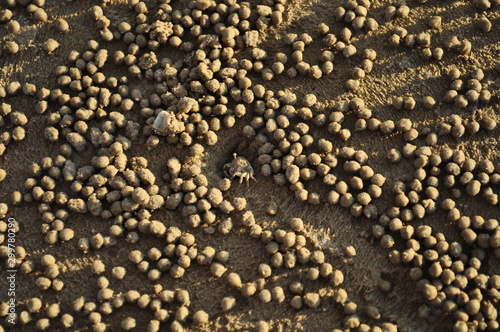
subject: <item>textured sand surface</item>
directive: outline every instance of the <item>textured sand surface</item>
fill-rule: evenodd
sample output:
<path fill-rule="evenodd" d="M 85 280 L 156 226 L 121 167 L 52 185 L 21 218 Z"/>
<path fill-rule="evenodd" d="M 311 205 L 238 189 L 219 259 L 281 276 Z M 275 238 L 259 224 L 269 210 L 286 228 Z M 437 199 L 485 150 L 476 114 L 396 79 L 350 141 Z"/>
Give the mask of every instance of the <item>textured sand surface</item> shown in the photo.
<path fill-rule="evenodd" d="M 494 1 L 306 1 L 302 0 L 212 1 L 58 1 L 0 0 L 0 170 L 0 247 L 0 331 L 64 330 L 81 331 L 388 331 L 499 331 L 500 271 L 500 213 L 498 198 L 500 188 L 499 109 L 500 2 Z M 239 173 L 230 181 L 222 170 L 233 160 L 233 152 L 250 162 L 255 180 L 238 184 Z M 173 115 L 175 124 L 166 135 L 151 127 L 162 109 Z M 155 21 L 173 22 L 173 32 L 162 35 L 153 33 Z M 9 257 L 9 226 L 15 228 L 15 257 Z M 9 294 L 8 270 L 15 268 L 15 295 Z M 197 25 L 202 34 L 213 34 L 211 44 L 196 35 Z M 258 38 L 243 38 L 246 23 Z M 289 57 L 280 72 L 279 51 Z M 15 316 L 9 315 L 8 302 L 16 300 Z M 63 18 L 69 25 L 69 31 L 57 30 Z M 206 14 L 209 22 L 200 28 L 200 15 Z M 318 32 L 321 22 L 329 27 L 327 34 Z M 50 37 L 60 45 L 49 51 Z M 226 307 L 230 297 L 236 300 L 233 308 Z M 232 75 L 222 71 L 234 67 Z"/>

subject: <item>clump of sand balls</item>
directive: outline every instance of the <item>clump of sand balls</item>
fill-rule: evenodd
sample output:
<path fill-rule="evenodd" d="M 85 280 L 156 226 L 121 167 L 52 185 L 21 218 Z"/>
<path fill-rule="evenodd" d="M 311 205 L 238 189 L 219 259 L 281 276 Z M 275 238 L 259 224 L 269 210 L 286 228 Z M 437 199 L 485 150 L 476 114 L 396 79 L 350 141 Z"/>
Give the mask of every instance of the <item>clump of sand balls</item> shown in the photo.
<path fill-rule="evenodd" d="M 460 144 L 465 138 L 497 133 L 498 118 L 489 107 L 498 100 L 493 69 L 448 67 L 444 73 L 446 91 L 404 92 L 392 97 L 381 107 L 367 95 L 375 65 L 386 60 L 379 45 L 368 48 L 363 38 L 375 38 L 395 52 L 408 54 L 415 47 L 420 61 L 437 65 L 475 57 L 477 41 L 451 34 L 441 38 L 441 32 L 451 30 L 448 13 L 426 17 L 424 24 L 413 24 L 414 8 L 401 1 L 375 9 L 369 0 L 348 0 L 331 9 L 331 19 L 309 29 L 294 27 L 284 35 L 277 49 L 265 42 L 288 19 L 289 4 L 280 0 L 259 3 L 195 0 L 181 8 L 167 1 L 151 2 L 128 0 L 128 15 L 116 15 L 111 2 L 91 7 L 85 13 L 97 29 L 96 35 L 68 52 L 67 37 L 76 29 L 71 16 L 58 16 L 41 0 L 8 0 L 0 16 L 7 33 L 1 42 L 1 53 L 8 60 L 27 55 L 34 46 L 42 51 L 40 56 L 53 63 L 51 89 L 13 80 L 0 87 L 0 156 L 7 158 L 31 136 L 31 129 L 40 126 L 44 146 L 51 149 L 22 167 L 24 179 L 8 195 L 9 202 L 0 202 L 0 214 L 3 218 L 28 206 L 36 207 L 34 224 L 41 244 L 51 249 L 41 256 L 18 244 L 12 254 L 7 245 L 9 224 L 0 220 L 0 257 L 15 257 L 20 272 L 31 277 L 40 296 L 28 298 L 19 306 L 18 324 L 40 330 L 67 328 L 88 324 L 95 331 L 105 331 L 111 314 L 131 305 L 138 312 L 152 310 L 146 331 L 178 331 L 211 323 L 211 318 L 254 301 L 284 305 L 291 311 L 327 310 L 332 302 L 343 311 L 342 329 L 362 331 L 396 331 L 398 326 L 384 321 L 387 313 L 372 305 L 358 304 L 342 271 L 362 255 L 353 244 L 342 242 L 340 254 L 313 237 L 314 220 L 282 217 L 283 205 L 267 201 L 264 216 L 277 219 L 269 224 L 256 208 L 255 197 L 234 182 L 250 174 L 258 181 L 249 185 L 256 190 L 266 181 L 290 191 L 292 198 L 311 209 L 345 209 L 354 221 L 371 222 L 371 238 L 387 254 L 388 264 L 404 266 L 423 301 L 416 314 L 425 320 L 435 313 L 451 317 L 454 331 L 499 330 L 496 308 L 500 279 L 488 269 L 491 259 L 500 257 L 500 227 L 494 210 L 499 201 L 500 167 L 494 154 L 479 158 Z M 83 271 L 96 280 L 93 295 L 79 294 L 69 303 L 51 303 L 44 295 L 51 289 L 64 295 L 75 263 L 63 261 L 60 254 L 74 249 L 88 263 Z M 253 274 L 246 274 L 225 244 L 247 236 L 264 259 L 255 264 L 253 256 L 248 263 Z M 188 284 L 203 274 L 205 282 L 219 283 L 228 289 L 213 306 L 198 303 Z M 498 1 L 474 1 L 474 28 L 485 35 L 496 33 L 490 10 Z M 141 316 L 127 311 L 113 320 L 113 327 L 131 331 L 143 326 Z M 250 162 L 245 174 L 222 167 L 235 151 Z M 381 152 L 360 143 L 364 137 L 397 143 Z M 28 24 L 52 29 L 39 38 L 24 42 Z M 440 231 L 425 218 L 437 218 L 456 230 L 456 237 Z M 327 97 L 311 88 L 330 80 L 340 83 Z M 12 166 L 0 167 L 0 183 L 12 188 Z M 392 292 L 393 284 L 382 276 L 375 282 L 380 292 Z M 253 324 L 256 331 L 269 331 L 274 323 L 260 319 Z M 126 283 L 139 278 L 154 286 L 146 289 L 140 283 L 129 289 Z M 24 223 L 15 222 L 15 235 L 23 237 Z M 482 204 L 477 211 L 469 210 L 464 202 Z M 281 83 L 301 81 L 298 90 Z M 383 172 L 384 162 L 397 172 Z M 8 308 L 2 303 L 1 316 L 6 316 Z M 27 99 L 33 107 L 21 107 Z M 433 112 L 431 120 L 419 121 Z"/>

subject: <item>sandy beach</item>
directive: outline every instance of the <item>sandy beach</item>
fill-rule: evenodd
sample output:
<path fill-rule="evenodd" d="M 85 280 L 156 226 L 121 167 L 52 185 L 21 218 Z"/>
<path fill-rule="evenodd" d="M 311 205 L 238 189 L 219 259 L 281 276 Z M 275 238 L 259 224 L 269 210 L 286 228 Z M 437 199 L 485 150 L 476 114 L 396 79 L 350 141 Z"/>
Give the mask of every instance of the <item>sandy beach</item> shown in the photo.
<path fill-rule="evenodd" d="M 496 0 L 453 1 L 287 0 L 73 0 L 0 0 L 0 331 L 222 331 L 437 332 L 500 331 L 498 313 L 500 297 L 500 147 L 500 2 Z"/>

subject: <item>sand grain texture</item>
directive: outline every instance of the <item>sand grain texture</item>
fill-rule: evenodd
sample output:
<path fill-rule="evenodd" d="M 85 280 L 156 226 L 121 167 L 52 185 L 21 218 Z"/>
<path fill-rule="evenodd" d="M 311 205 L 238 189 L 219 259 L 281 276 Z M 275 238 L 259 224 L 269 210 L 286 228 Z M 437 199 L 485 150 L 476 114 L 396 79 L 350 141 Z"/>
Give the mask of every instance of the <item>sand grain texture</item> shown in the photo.
<path fill-rule="evenodd" d="M 0 331 L 58 330 L 92 331 L 164 331 L 437 331 L 498 330 L 500 233 L 498 196 L 500 192 L 499 105 L 500 4 L 496 1 L 301 1 L 89 1 L 0 1 L 0 108 L 2 119 L 0 123 L 0 168 L 7 172 L 0 184 L 0 201 L 9 207 L 0 224 Z M 8 217 L 17 220 L 16 325 L 8 323 Z M 223 170 L 235 153 L 251 162 L 254 180 L 229 179 Z M 151 127 L 161 110 L 176 118 L 166 132 Z M 151 34 L 155 22 L 172 22 Z M 55 264 L 41 261 L 47 253 L 55 257 Z M 329 27 L 327 34 L 317 32 L 321 22 Z M 14 81 L 21 84 L 20 90 L 10 94 Z M 78 60 L 68 58 L 71 51 L 79 52 Z M 256 32 L 245 41 L 245 29 Z M 203 13 L 209 23 L 199 24 Z"/>

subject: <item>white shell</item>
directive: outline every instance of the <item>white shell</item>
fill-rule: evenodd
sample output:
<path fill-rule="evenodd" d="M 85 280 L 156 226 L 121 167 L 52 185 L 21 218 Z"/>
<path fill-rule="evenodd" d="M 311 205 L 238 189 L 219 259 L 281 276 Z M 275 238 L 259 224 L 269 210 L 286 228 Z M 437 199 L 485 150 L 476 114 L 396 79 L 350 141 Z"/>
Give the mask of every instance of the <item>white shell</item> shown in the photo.
<path fill-rule="evenodd" d="M 178 120 L 173 112 L 163 110 L 156 117 L 152 127 L 157 134 L 164 136 L 169 135 L 173 135 L 180 132 L 184 131 L 185 127 L 184 128 L 184 123 Z"/>

